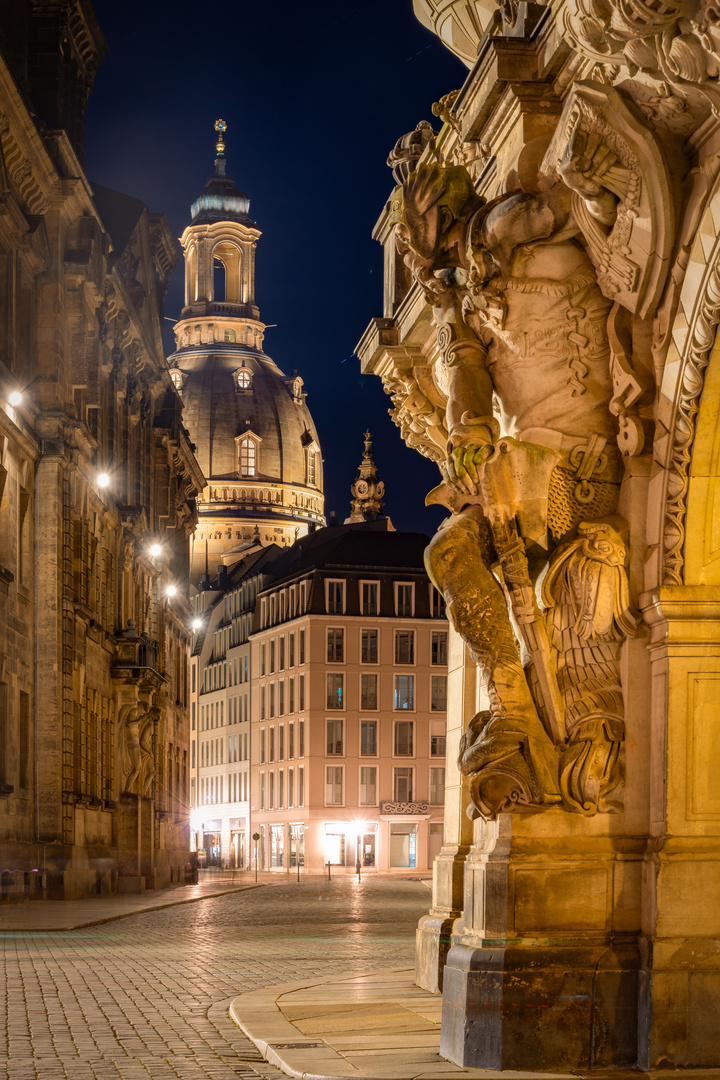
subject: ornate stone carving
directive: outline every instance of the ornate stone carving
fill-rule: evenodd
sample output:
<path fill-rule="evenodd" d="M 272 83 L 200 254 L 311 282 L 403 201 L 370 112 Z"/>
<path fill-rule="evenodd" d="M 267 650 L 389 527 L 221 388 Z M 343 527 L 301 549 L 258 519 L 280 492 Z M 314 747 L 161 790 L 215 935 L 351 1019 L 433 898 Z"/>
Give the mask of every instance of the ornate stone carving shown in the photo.
<path fill-rule="evenodd" d="M 145 798 L 150 794 L 155 773 L 153 738 L 156 724 L 160 717 L 160 711 L 158 707 L 141 703 L 134 706 L 126 706 L 120 718 L 119 771 L 121 792 L 132 793 Z"/>
<path fill-rule="evenodd" d="M 623 461 L 617 445 L 620 377 L 630 378 L 632 350 L 621 352 L 623 324 L 619 312 L 650 311 L 658 296 L 657 242 L 643 253 L 640 236 L 657 235 L 630 137 L 623 142 L 625 114 L 612 129 L 608 113 L 616 92 L 594 88 L 570 102 L 546 161 L 556 159 L 559 174 L 541 176 L 535 191 L 514 191 L 485 204 L 465 167 L 422 162 L 408 177 L 393 202 L 398 248 L 433 308 L 438 352 L 432 370 L 447 442 L 440 465 L 444 480 L 427 498 L 453 511 L 429 545 L 426 557 L 429 574 L 445 597 L 450 617 L 486 676 L 490 708 L 472 719 L 461 746 L 460 766 L 469 776 L 474 811 L 489 819 L 502 811 L 536 810 L 555 805 L 586 814 L 619 809 L 622 794 L 624 722 L 619 665 L 620 643 L 637 627 L 628 592 L 626 525 L 616 514 Z M 614 339 L 607 329 L 611 313 L 617 323 Z M 574 239 L 583 235 L 594 258 Z M 628 364 L 612 382 L 621 358 Z M 544 574 L 541 604 L 536 590 Z M 397 407 L 414 411 L 405 398 Z"/>
<path fill-rule="evenodd" d="M 380 810 L 381 815 L 415 815 L 428 814 L 430 805 L 426 802 L 413 801 L 415 802 L 385 802 L 381 803 Z"/>
<path fill-rule="evenodd" d="M 585 56 L 602 65 L 615 65 L 628 71 L 631 76 L 639 75 L 638 84 L 647 80 L 658 89 L 655 95 L 644 93 L 641 99 L 647 110 L 659 119 L 671 117 L 688 106 L 709 105 L 716 115 L 720 115 L 720 63 L 717 7 L 714 0 L 670 0 L 660 3 L 646 0 L 570 0 L 564 10 L 564 29 L 566 38 Z M 678 102 L 677 106 L 667 107 L 668 90 Z"/>

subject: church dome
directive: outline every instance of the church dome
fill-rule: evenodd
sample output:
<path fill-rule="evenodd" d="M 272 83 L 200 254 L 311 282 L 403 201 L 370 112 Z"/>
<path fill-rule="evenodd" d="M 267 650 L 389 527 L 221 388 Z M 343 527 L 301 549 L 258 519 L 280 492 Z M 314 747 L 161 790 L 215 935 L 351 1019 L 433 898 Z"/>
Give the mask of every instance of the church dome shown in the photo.
<path fill-rule="evenodd" d="M 260 350 L 217 341 L 212 347 L 203 344 L 186 347 L 169 358 L 172 371 L 180 374 L 179 385 L 183 401 L 183 418 L 197 446 L 196 454 L 201 468 L 209 483 L 232 482 L 236 487 L 241 479 L 258 486 L 268 482 L 306 486 L 310 478 L 321 491 L 319 459 L 308 466 L 308 456 L 319 451 L 316 429 L 305 400 L 302 379 L 296 374 L 288 378 L 268 355 Z M 241 442 L 249 437 L 256 447 L 249 462 L 240 462 Z"/>
<path fill-rule="evenodd" d="M 191 221 L 181 237 L 185 255 L 185 304 L 175 328 L 176 352 L 168 358 L 171 378 L 183 402 L 183 415 L 207 484 L 198 503 L 199 519 L 192 556 L 193 578 L 201 580 L 204 568 L 240 556 L 250 542 L 289 544 L 324 522 L 322 462 L 316 429 L 306 403 L 302 379 L 295 373 L 288 378 L 263 350 L 264 326 L 255 302 L 255 251 L 260 232 L 248 215 L 249 199 L 225 173 L 224 142 L 225 121 L 215 123 L 219 135 L 215 172 L 191 208 Z"/>

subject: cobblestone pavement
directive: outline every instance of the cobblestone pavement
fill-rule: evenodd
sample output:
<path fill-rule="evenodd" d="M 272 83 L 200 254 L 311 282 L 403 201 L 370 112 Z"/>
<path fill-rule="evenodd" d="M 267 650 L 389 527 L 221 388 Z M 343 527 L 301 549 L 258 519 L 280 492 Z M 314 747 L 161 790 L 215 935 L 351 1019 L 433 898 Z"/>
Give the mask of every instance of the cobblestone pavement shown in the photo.
<path fill-rule="evenodd" d="M 132 916 L 100 926 L 65 932 L 2 932 L 5 1026 L 0 1025 L 0 1080 L 252 1080 L 282 1077 L 282 1073 L 263 1062 L 255 1049 L 228 1017 L 229 1002 L 237 993 L 314 977 L 412 965 L 416 920 L 428 910 L 429 892 L 420 881 L 385 879 L 310 879 L 300 882 L 276 881 L 266 887 Z"/>

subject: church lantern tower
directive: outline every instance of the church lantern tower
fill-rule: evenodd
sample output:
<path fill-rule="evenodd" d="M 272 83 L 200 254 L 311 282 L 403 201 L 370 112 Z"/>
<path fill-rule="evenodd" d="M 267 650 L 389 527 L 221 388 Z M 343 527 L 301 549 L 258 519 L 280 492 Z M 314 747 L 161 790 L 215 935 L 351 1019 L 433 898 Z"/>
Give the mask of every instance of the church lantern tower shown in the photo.
<path fill-rule="evenodd" d="M 176 352 L 168 359 L 172 379 L 184 405 L 183 415 L 207 483 L 199 503 L 199 524 L 195 535 L 191 571 L 195 583 L 207 569 L 213 574 L 221 562 L 232 563 L 257 543 L 287 545 L 324 523 L 322 460 L 316 429 L 306 403 L 303 381 L 295 372 L 288 378 L 263 350 L 264 329 L 255 300 L 255 249 L 261 233 L 249 215 L 249 198 L 226 173 L 225 122 L 218 119 L 215 172 L 191 207 L 191 222 L 181 237 L 185 258 L 185 304 L 175 328 Z"/>
<path fill-rule="evenodd" d="M 367 430 L 364 434 L 364 451 L 359 469 L 359 473 L 351 487 L 351 515 L 345 519 L 344 524 L 353 524 L 363 522 L 386 521 L 388 530 L 395 531 L 390 520 L 385 514 L 385 505 L 383 498 L 385 491 L 384 483 L 379 477 L 372 450 L 372 436 Z"/>

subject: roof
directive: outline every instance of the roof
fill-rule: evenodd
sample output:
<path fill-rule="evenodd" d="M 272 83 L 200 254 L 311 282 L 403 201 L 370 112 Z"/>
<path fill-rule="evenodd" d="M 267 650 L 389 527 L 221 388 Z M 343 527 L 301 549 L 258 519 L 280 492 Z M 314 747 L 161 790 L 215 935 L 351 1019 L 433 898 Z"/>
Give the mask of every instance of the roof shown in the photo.
<path fill-rule="evenodd" d="M 323 528 L 300 539 L 284 553 L 274 568 L 272 587 L 282 581 L 313 570 L 341 570 L 404 571 L 425 573 L 424 552 L 430 540 L 424 533 L 392 532 L 377 528 L 377 522 L 361 523 Z"/>
<path fill-rule="evenodd" d="M 142 214 L 146 209 L 146 204 L 141 200 L 106 187 L 92 183 L 93 199 L 103 224 L 111 239 L 116 256 L 120 254 L 125 248 Z"/>

